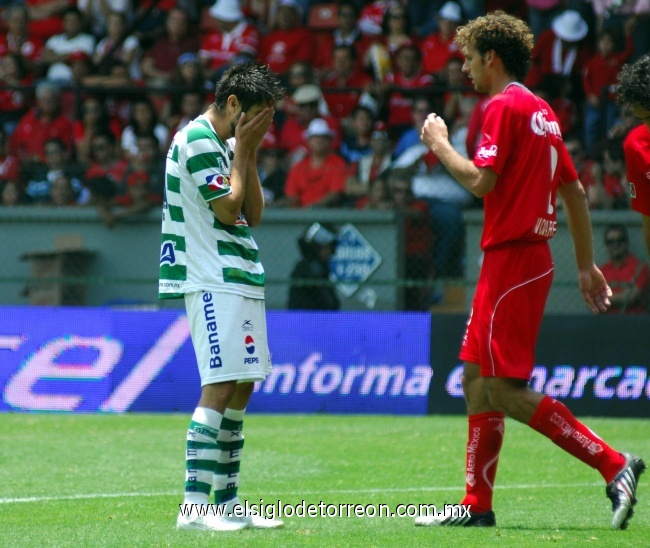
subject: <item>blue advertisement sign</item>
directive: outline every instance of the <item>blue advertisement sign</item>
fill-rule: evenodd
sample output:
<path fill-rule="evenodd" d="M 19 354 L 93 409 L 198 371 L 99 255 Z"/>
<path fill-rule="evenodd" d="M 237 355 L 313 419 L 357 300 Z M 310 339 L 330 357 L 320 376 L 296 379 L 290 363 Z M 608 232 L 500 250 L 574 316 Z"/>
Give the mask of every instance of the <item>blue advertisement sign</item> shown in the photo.
<path fill-rule="evenodd" d="M 0 312 L 0 385 L 2 392 L 0 411 L 123 412 L 192 412 L 200 395 L 200 384 L 186 316 L 180 311 L 124 311 L 108 309 L 72 308 L 1 307 Z M 317 313 L 279 311 L 268 313 L 268 328 L 274 371 L 264 382 L 258 383 L 249 410 L 253 412 L 295 412 L 425 414 L 431 373 L 429 363 L 430 315 L 414 313 Z"/>

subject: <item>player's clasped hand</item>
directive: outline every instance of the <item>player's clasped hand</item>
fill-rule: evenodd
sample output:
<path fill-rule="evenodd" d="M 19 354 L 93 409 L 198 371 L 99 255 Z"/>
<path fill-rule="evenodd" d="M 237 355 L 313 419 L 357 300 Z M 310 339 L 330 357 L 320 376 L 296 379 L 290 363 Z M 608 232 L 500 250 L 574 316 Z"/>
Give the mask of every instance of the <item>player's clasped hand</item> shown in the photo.
<path fill-rule="evenodd" d="M 612 295 L 612 291 L 605 279 L 602 273 L 595 265 L 590 271 L 581 271 L 579 274 L 579 285 L 585 301 L 587 305 L 594 314 L 602 313 L 606 312 L 610 305 L 610 298 Z"/>
<path fill-rule="evenodd" d="M 242 112 L 237 123 L 235 134 L 237 144 L 244 149 L 256 150 L 259 146 L 270 127 L 273 120 L 275 109 L 270 107 L 266 107 L 256 114 L 253 118 L 249 119 L 247 112 Z"/>
<path fill-rule="evenodd" d="M 443 119 L 435 113 L 428 114 L 428 116 L 423 125 L 420 138 L 423 144 L 429 148 L 433 148 L 435 144 L 444 141 L 448 141 L 448 129 Z"/>

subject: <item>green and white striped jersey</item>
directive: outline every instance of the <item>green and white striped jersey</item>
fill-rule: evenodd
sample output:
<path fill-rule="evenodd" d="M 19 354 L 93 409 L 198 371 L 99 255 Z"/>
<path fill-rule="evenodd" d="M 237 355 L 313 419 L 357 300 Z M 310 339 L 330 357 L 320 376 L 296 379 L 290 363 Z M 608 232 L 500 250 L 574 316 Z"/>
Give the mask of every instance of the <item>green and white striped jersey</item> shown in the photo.
<path fill-rule="evenodd" d="M 234 154 L 235 138 L 229 139 L 224 145 L 206 116 L 201 115 L 176 134 L 167 155 L 166 168 L 165 200 L 163 204 L 162 237 L 159 282 L 159 299 L 181 298 L 186 293 L 205 290 L 233 293 L 256 299 L 264 299 L 265 272 L 258 258 L 258 248 L 250 234 L 246 219 L 241 213 L 234 226 L 221 224 L 214 215 L 209 202 L 231 193 L 229 182 Z"/>

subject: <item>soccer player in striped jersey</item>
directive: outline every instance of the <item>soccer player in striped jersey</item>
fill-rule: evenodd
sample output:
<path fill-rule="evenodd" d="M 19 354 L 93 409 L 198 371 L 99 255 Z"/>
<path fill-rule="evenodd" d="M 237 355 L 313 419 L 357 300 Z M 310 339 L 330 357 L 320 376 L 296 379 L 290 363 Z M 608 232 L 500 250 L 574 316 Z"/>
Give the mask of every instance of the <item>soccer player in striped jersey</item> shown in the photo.
<path fill-rule="evenodd" d="M 281 521 L 243 512 L 238 496 L 239 470 L 244 441 L 242 431 L 244 414 L 256 381 L 264 379 L 271 369 L 267 338 L 264 298 L 264 270 L 258 258 L 258 249 L 248 229 L 260 223 L 264 201 L 256 164 L 256 152 L 273 119 L 276 102 L 284 96 L 277 79 L 267 66 L 252 62 L 233 66 L 224 73 L 216 87 L 214 104 L 174 136 L 167 155 L 165 195 L 163 210 L 159 290 L 159 298 L 184 298 L 203 391 L 187 431 L 185 498 L 177 520 L 177 528 L 215 531 L 281 527 Z M 214 490 L 215 506 L 208 506 L 210 490 Z"/>
<path fill-rule="evenodd" d="M 466 456 L 466 493 L 462 503 L 470 509 L 467 513 L 417 517 L 416 526 L 496 526 L 492 495 L 507 416 L 530 426 L 574 457 L 601 473 L 613 508 L 612 529 L 625 529 L 632 515 L 638 479 L 646 465 L 635 455 L 618 452 L 578 419 L 561 402 L 532 390 L 528 384 L 533 370 L 536 341 L 552 279 L 553 263 L 548 242 L 556 230 L 556 192 L 563 199 L 575 250 L 580 289 L 587 304 L 594 314 L 607 311 L 611 289 L 594 262 L 592 233 L 586 196 L 562 139 L 558 120 L 549 105 L 518 82 L 524 81 L 530 65 L 533 36 L 525 22 L 496 10 L 459 28 L 455 39 L 466 59 L 462 69 L 472 78 L 476 90 L 491 96 L 484 115 L 481 141 L 472 162 L 460 156 L 449 144 L 447 127 L 441 117 L 430 113 L 422 128 L 422 139 L 460 184 L 478 197 L 484 197 L 485 220 L 481 244 L 484 258 L 459 358 L 464 361 L 463 389 L 467 404 L 469 433 Z"/>

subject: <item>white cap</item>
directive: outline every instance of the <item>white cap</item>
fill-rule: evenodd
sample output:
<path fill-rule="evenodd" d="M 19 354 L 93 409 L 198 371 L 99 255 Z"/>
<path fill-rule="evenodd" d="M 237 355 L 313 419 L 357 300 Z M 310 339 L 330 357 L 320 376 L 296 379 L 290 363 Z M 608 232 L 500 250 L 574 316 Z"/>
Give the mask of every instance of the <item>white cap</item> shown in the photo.
<path fill-rule="evenodd" d="M 552 24 L 552 28 L 555 34 L 561 39 L 567 42 L 577 42 L 583 39 L 588 34 L 588 25 L 577 11 L 573 10 L 567 10 L 562 13 L 553 19 Z"/>
<path fill-rule="evenodd" d="M 452 1 L 448 1 L 443 5 L 438 13 L 438 17 L 457 23 L 461 22 L 462 18 L 461 6 L 457 3 Z"/>
<path fill-rule="evenodd" d="M 245 18 L 240 6 L 239 0 L 217 0 L 213 6 L 209 10 L 211 17 L 226 22 L 238 22 Z"/>
<path fill-rule="evenodd" d="M 295 0 L 279 0 L 277 4 L 278 7 L 283 6 L 290 7 L 294 9 L 300 17 L 301 15 L 302 17 L 302 7 L 300 3 Z"/>
<path fill-rule="evenodd" d="M 334 134 L 325 120 L 321 118 L 316 118 L 310 122 L 309 126 L 305 133 L 305 137 L 309 138 L 315 136 L 325 136 L 332 137 Z"/>
<path fill-rule="evenodd" d="M 317 85 L 311 84 L 305 84 L 299 87 L 293 92 L 292 98 L 296 104 L 304 104 L 316 102 L 320 100 L 323 96 L 321 89 Z"/>

